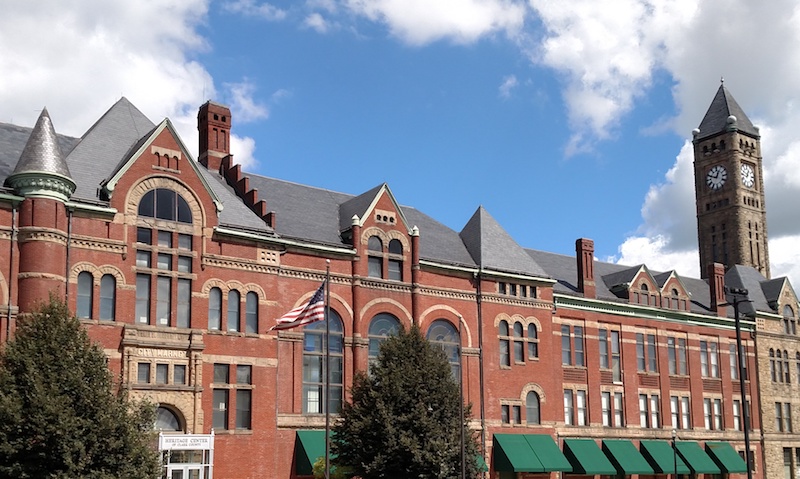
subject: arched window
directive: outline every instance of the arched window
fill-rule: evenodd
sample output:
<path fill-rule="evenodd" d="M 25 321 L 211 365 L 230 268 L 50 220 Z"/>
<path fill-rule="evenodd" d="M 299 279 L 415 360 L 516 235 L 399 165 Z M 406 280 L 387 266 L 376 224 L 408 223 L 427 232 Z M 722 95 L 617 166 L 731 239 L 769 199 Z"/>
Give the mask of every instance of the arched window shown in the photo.
<path fill-rule="evenodd" d="M 258 295 L 254 292 L 251 291 L 246 294 L 246 306 L 245 333 L 258 333 Z"/>
<path fill-rule="evenodd" d="M 525 362 L 524 352 L 523 326 L 521 322 L 515 322 L 513 327 L 514 345 L 514 358 L 515 362 Z"/>
<path fill-rule="evenodd" d="M 499 324 L 499 341 L 500 361 L 500 365 L 510 367 L 510 349 L 511 339 L 509 333 L 509 325 L 505 320 L 501 320 Z"/>
<path fill-rule="evenodd" d="M 381 343 L 388 337 L 396 334 L 400 327 L 400 322 L 396 317 L 388 313 L 379 313 L 371 320 L 368 332 L 369 342 L 369 353 L 368 353 L 370 365 L 377 359 Z"/>
<path fill-rule="evenodd" d="M 192 215 L 188 204 L 185 199 L 171 189 L 158 188 L 149 191 L 143 196 L 139 204 L 138 215 L 170 221 L 192 224 Z"/>
<path fill-rule="evenodd" d="M 228 292 L 227 305 L 227 331 L 240 331 L 240 293 L 236 290 L 232 290 Z"/>
<path fill-rule="evenodd" d="M 536 324 L 530 323 L 527 328 L 528 338 L 528 359 L 534 359 L 538 358 L 538 330 Z"/>
<path fill-rule="evenodd" d="M 427 339 L 431 342 L 440 345 L 445 353 L 451 366 L 451 372 L 455 380 L 460 382 L 460 363 L 459 356 L 460 340 L 457 329 L 448 321 L 442 319 L 438 319 L 433 322 L 428 330 Z"/>
<path fill-rule="evenodd" d="M 325 359 L 326 345 L 325 341 L 326 329 L 326 320 L 312 323 L 304 327 L 303 378 L 303 400 L 302 408 L 304 414 L 325 414 L 324 387 L 326 378 Z M 330 408 L 331 413 L 338 413 L 341 408 L 343 387 L 343 327 L 341 318 L 334 310 L 328 309 L 327 320 L 330 324 L 330 388 L 329 392 Z"/>
<path fill-rule="evenodd" d="M 106 274 L 101 277 L 100 288 L 100 301 L 99 320 L 109 320 L 113 321 L 115 318 L 115 304 L 116 278 L 110 274 Z"/>
<path fill-rule="evenodd" d="M 772 382 L 777 382 L 777 367 L 775 353 L 774 349 L 770 349 L 769 352 L 770 371 L 771 377 Z"/>
<path fill-rule="evenodd" d="M 184 431 L 180 420 L 176 414 L 167 408 L 159 406 L 156 410 L 156 417 L 154 425 L 154 430 L 161 432 L 179 432 Z"/>
<path fill-rule="evenodd" d="M 796 335 L 796 321 L 793 310 L 790 305 L 785 305 L 783 309 L 784 333 L 787 334 Z"/>
<path fill-rule="evenodd" d="M 212 287 L 209 292 L 208 322 L 208 330 L 221 330 L 221 316 L 222 294 L 221 290 L 216 287 Z"/>
<path fill-rule="evenodd" d="M 155 325 L 160 326 L 175 326 L 185 328 L 190 327 L 192 280 L 192 274 L 194 258 L 193 245 L 192 213 L 187 201 L 176 192 L 165 188 L 156 188 L 145 193 L 138 206 L 139 220 L 136 233 L 136 323 L 151 324 L 151 318 L 155 313 Z M 155 223 L 152 219 L 160 220 Z"/>
<path fill-rule="evenodd" d="M 540 411 L 540 399 L 538 394 L 533 391 L 527 392 L 526 401 L 526 419 L 528 425 L 536 425 L 541 424 Z"/>
<path fill-rule="evenodd" d="M 388 261 L 388 279 L 393 280 L 402 281 L 403 277 L 402 276 L 403 254 L 401 242 L 397 239 L 393 239 L 389 242 L 388 249 L 389 254 Z"/>
<path fill-rule="evenodd" d="M 87 271 L 84 271 L 78 274 L 77 282 L 78 284 L 76 313 L 79 318 L 92 318 L 93 294 L 93 277 L 91 273 Z"/>
<path fill-rule="evenodd" d="M 368 248 L 369 252 L 368 259 L 368 276 L 372 277 L 381 278 L 383 277 L 383 245 L 381 239 L 376 236 L 371 236 L 368 241 Z"/>

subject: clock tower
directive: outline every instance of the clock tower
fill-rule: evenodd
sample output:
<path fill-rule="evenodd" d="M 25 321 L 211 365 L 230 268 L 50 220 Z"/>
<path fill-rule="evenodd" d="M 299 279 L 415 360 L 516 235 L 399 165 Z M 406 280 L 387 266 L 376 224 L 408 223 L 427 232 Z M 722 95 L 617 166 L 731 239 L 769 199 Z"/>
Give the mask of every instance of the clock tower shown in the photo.
<path fill-rule="evenodd" d="M 760 138 L 759 130 L 750 121 L 723 83 L 718 90 L 699 127 L 693 131 L 695 188 L 701 277 L 707 278 L 710 264 L 723 263 L 726 269 L 737 264 L 751 266 L 767 278 L 770 277 Z"/>

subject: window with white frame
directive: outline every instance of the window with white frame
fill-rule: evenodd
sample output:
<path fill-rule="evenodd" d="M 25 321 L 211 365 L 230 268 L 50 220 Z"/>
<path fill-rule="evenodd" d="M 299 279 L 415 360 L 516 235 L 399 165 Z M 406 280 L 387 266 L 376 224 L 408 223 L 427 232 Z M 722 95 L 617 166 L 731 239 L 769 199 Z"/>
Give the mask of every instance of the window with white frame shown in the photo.
<path fill-rule="evenodd" d="M 636 340 L 637 368 L 639 372 L 658 372 L 657 364 L 656 342 L 656 338 L 655 334 L 650 334 L 636 333 Z"/>
<path fill-rule="evenodd" d="M 585 366 L 584 341 L 583 327 L 577 325 L 573 326 L 567 325 L 561 325 L 562 349 L 562 365 Z"/>
<path fill-rule="evenodd" d="M 668 337 L 667 340 L 669 368 L 669 374 L 674 375 L 680 375 L 684 376 L 688 374 L 687 365 L 687 356 L 686 337 Z"/>
<path fill-rule="evenodd" d="M 689 397 L 677 396 L 671 396 L 670 399 L 671 419 L 672 427 L 674 429 L 691 429 L 690 417 L 691 419 Z"/>
<path fill-rule="evenodd" d="M 640 426 L 643 428 L 660 428 L 659 396 L 655 394 L 639 394 Z"/>
<path fill-rule="evenodd" d="M 714 341 L 700 340 L 700 354 L 701 376 L 711 378 L 720 378 L 719 365 L 718 344 Z"/>
<path fill-rule="evenodd" d="M 601 406 L 602 424 L 606 427 L 624 427 L 623 414 L 622 392 L 612 391 L 601 391 Z"/>
<path fill-rule="evenodd" d="M 600 369 L 610 369 L 612 373 L 613 382 L 621 382 L 622 378 L 621 373 L 621 364 L 620 331 L 601 327 L 598 331 L 599 350 L 600 360 Z"/>

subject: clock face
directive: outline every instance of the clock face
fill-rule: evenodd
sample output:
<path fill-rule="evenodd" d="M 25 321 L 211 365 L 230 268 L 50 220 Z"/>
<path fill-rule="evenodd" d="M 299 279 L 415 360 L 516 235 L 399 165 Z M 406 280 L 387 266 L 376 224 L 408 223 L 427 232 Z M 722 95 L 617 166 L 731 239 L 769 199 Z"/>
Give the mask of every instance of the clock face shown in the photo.
<path fill-rule="evenodd" d="M 706 182 L 709 187 L 714 190 L 720 189 L 724 184 L 727 178 L 727 172 L 724 167 L 720 165 L 716 165 L 709 170 L 706 177 Z"/>
<path fill-rule="evenodd" d="M 746 187 L 751 188 L 754 186 L 755 180 L 753 167 L 747 164 L 741 164 L 741 176 L 742 182 Z"/>

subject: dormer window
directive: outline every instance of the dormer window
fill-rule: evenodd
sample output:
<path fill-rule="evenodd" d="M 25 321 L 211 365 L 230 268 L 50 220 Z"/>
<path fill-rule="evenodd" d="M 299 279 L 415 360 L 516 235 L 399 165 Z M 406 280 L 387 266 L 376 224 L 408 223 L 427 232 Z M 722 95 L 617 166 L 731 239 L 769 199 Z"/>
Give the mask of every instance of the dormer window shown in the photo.
<path fill-rule="evenodd" d="M 796 321 L 793 310 L 790 305 L 785 305 L 783 309 L 783 324 L 784 334 L 791 335 L 796 335 L 797 333 Z"/>
<path fill-rule="evenodd" d="M 371 236 L 368 241 L 368 274 L 370 277 L 383 278 L 383 257 L 382 259 L 383 244 L 380 238 L 376 236 Z"/>
<path fill-rule="evenodd" d="M 398 239 L 394 239 L 389 242 L 388 252 L 389 250 L 388 265 L 388 279 L 402 281 L 402 265 L 403 261 L 402 252 L 402 245 Z"/>
<path fill-rule="evenodd" d="M 403 244 L 397 239 L 393 239 L 389 241 L 387 250 L 384 250 L 384 245 L 382 240 L 377 236 L 371 236 L 368 241 L 368 275 L 371 277 L 388 279 L 398 281 L 403 281 Z M 386 262 L 386 268 L 384 268 L 384 259 Z M 384 276 L 384 271 L 387 271 L 387 276 Z"/>

